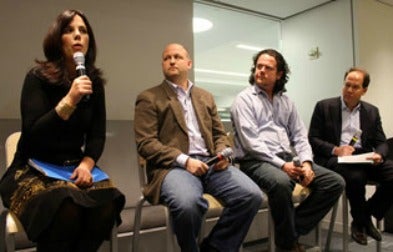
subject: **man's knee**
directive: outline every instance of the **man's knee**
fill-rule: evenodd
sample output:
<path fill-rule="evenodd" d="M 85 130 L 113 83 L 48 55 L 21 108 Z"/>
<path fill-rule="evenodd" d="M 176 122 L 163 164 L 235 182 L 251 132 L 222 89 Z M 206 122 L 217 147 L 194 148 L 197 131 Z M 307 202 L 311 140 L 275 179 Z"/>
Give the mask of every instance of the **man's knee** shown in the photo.
<path fill-rule="evenodd" d="M 206 212 L 208 208 L 208 204 L 207 200 L 200 196 L 193 195 L 193 196 L 188 197 L 180 197 L 174 202 L 169 207 L 176 211 L 179 216 L 183 216 L 191 218 L 202 215 Z"/>
<path fill-rule="evenodd" d="M 280 197 L 285 197 L 290 198 L 294 189 L 295 185 L 295 182 L 290 179 L 291 178 L 280 177 L 271 182 L 271 184 L 270 188 L 267 193 L 268 193 L 269 196 L 275 195 L 277 197 L 282 196 Z"/>

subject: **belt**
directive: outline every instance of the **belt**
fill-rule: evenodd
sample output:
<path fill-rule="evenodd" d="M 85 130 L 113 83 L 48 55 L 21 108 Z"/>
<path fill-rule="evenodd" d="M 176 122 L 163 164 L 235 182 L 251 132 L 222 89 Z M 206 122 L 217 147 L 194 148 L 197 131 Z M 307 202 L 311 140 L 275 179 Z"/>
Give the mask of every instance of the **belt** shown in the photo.
<path fill-rule="evenodd" d="M 275 155 L 282 159 L 286 162 L 288 162 L 292 161 L 292 160 L 295 155 L 293 153 L 284 151 L 284 152 L 275 153 L 277 154 Z"/>

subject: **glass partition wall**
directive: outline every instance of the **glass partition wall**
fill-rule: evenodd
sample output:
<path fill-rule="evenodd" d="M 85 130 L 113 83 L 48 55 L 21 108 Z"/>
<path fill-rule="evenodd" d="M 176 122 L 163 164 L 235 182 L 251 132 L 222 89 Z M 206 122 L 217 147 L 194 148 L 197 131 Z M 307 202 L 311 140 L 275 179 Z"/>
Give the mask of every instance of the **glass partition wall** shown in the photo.
<path fill-rule="evenodd" d="M 272 48 L 280 50 L 281 33 L 280 30 L 280 21 L 266 18 L 262 16 L 246 12 L 198 2 L 194 2 L 194 50 L 193 59 L 195 84 L 211 92 L 214 95 L 222 120 L 229 120 L 229 110 L 235 96 L 243 89 L 249 85 L 248 80 L 252 63 L 252 58 L 260 49 Z"/>

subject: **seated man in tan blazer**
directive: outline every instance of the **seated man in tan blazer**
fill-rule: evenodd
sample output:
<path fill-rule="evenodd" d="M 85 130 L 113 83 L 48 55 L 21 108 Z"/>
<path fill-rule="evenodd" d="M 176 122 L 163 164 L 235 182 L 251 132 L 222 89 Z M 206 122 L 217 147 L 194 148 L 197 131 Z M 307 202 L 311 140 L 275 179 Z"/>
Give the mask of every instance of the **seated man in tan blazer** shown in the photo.
<path fill-rule="evenodd" d="M 135 111 L 135 128 L 137 147 L 139 153 L 147 162 L 148 175 L 150 183 L 144 192 L 146 196 L 150 197 L 152 203 L 162 203 L 168 206 L 173 220 L 174 231 L 182 251 L 194 252 L 203 251 L 218 251 L 233 252 L 238 251 L 262 200 L 261 192 L 254 182 L 225 159 L 209 165 L 207 161 L 218 154 L 230 145 L 222 124 L 212 95 L 206 91 L 198 87 L 188 79 L 188 73 L 192 67 L 192 62 L 186 49 L 181 44 L 168 44 L 164 50 L 162 56 L 162 69 L 166 79 L 160 84 L 143 92 L 137 97 Z M 225 207 L 219 220 L 208 236 L 200 246 L 200 251 L 196 239 L 201 226 L 202 219 L 208 208 L 208 203 L 202 196 L 205 191 L 219 199 Z"/>

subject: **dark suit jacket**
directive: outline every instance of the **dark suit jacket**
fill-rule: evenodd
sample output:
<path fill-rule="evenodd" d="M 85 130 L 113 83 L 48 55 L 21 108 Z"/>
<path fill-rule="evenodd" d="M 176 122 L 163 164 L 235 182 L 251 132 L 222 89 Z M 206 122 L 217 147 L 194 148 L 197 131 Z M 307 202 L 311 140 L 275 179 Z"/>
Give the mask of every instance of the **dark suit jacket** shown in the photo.
<path fill-rule="evenodd" d="M 164 81 L 160 84 L 141 93 L 136 99 L 134 126 L 138 153 L 147 161 L 147 169 L 149 180 L 149 185 L 145 188 L 144 193 L 152 203 L 158 203 L 162 180 L 173 165 L 177 156 L 183 153 L 187 154 L 189 150 L 189 141 L 187 127 L 182 107 L 173 89 Z M 230 146 L 224 127 L 217 112 L 217 108 L 212 95 L 203 89 L 193 86 L 191 93 L 191 97 L 201 133 L 210 154 L 214 155 L 225 148 Z"/>
<path fill-rule="evenodd" d="M 323 166 L 328 167 L 337 162 L 337 158 L 331 154 L 334 147 L 340 145 L 342 122 L 342 108 L 340 97 L 336 97 L 319 101 L 316 105 L 312 116 L 309 133 L 309 141 L 312 147 L 314 155 L 314 161 Z M 378 108 L 366 102 L 362 101 L 360 103 L 360 127 L 362 131 L 361 139 L 362 149 L 356 151 L 359 153 L 373 151 L 374 151 L 382 155 L 385 160 L 388 151 L 388 147 L 386 143 L 386 138 L 384 133 Z"/>

